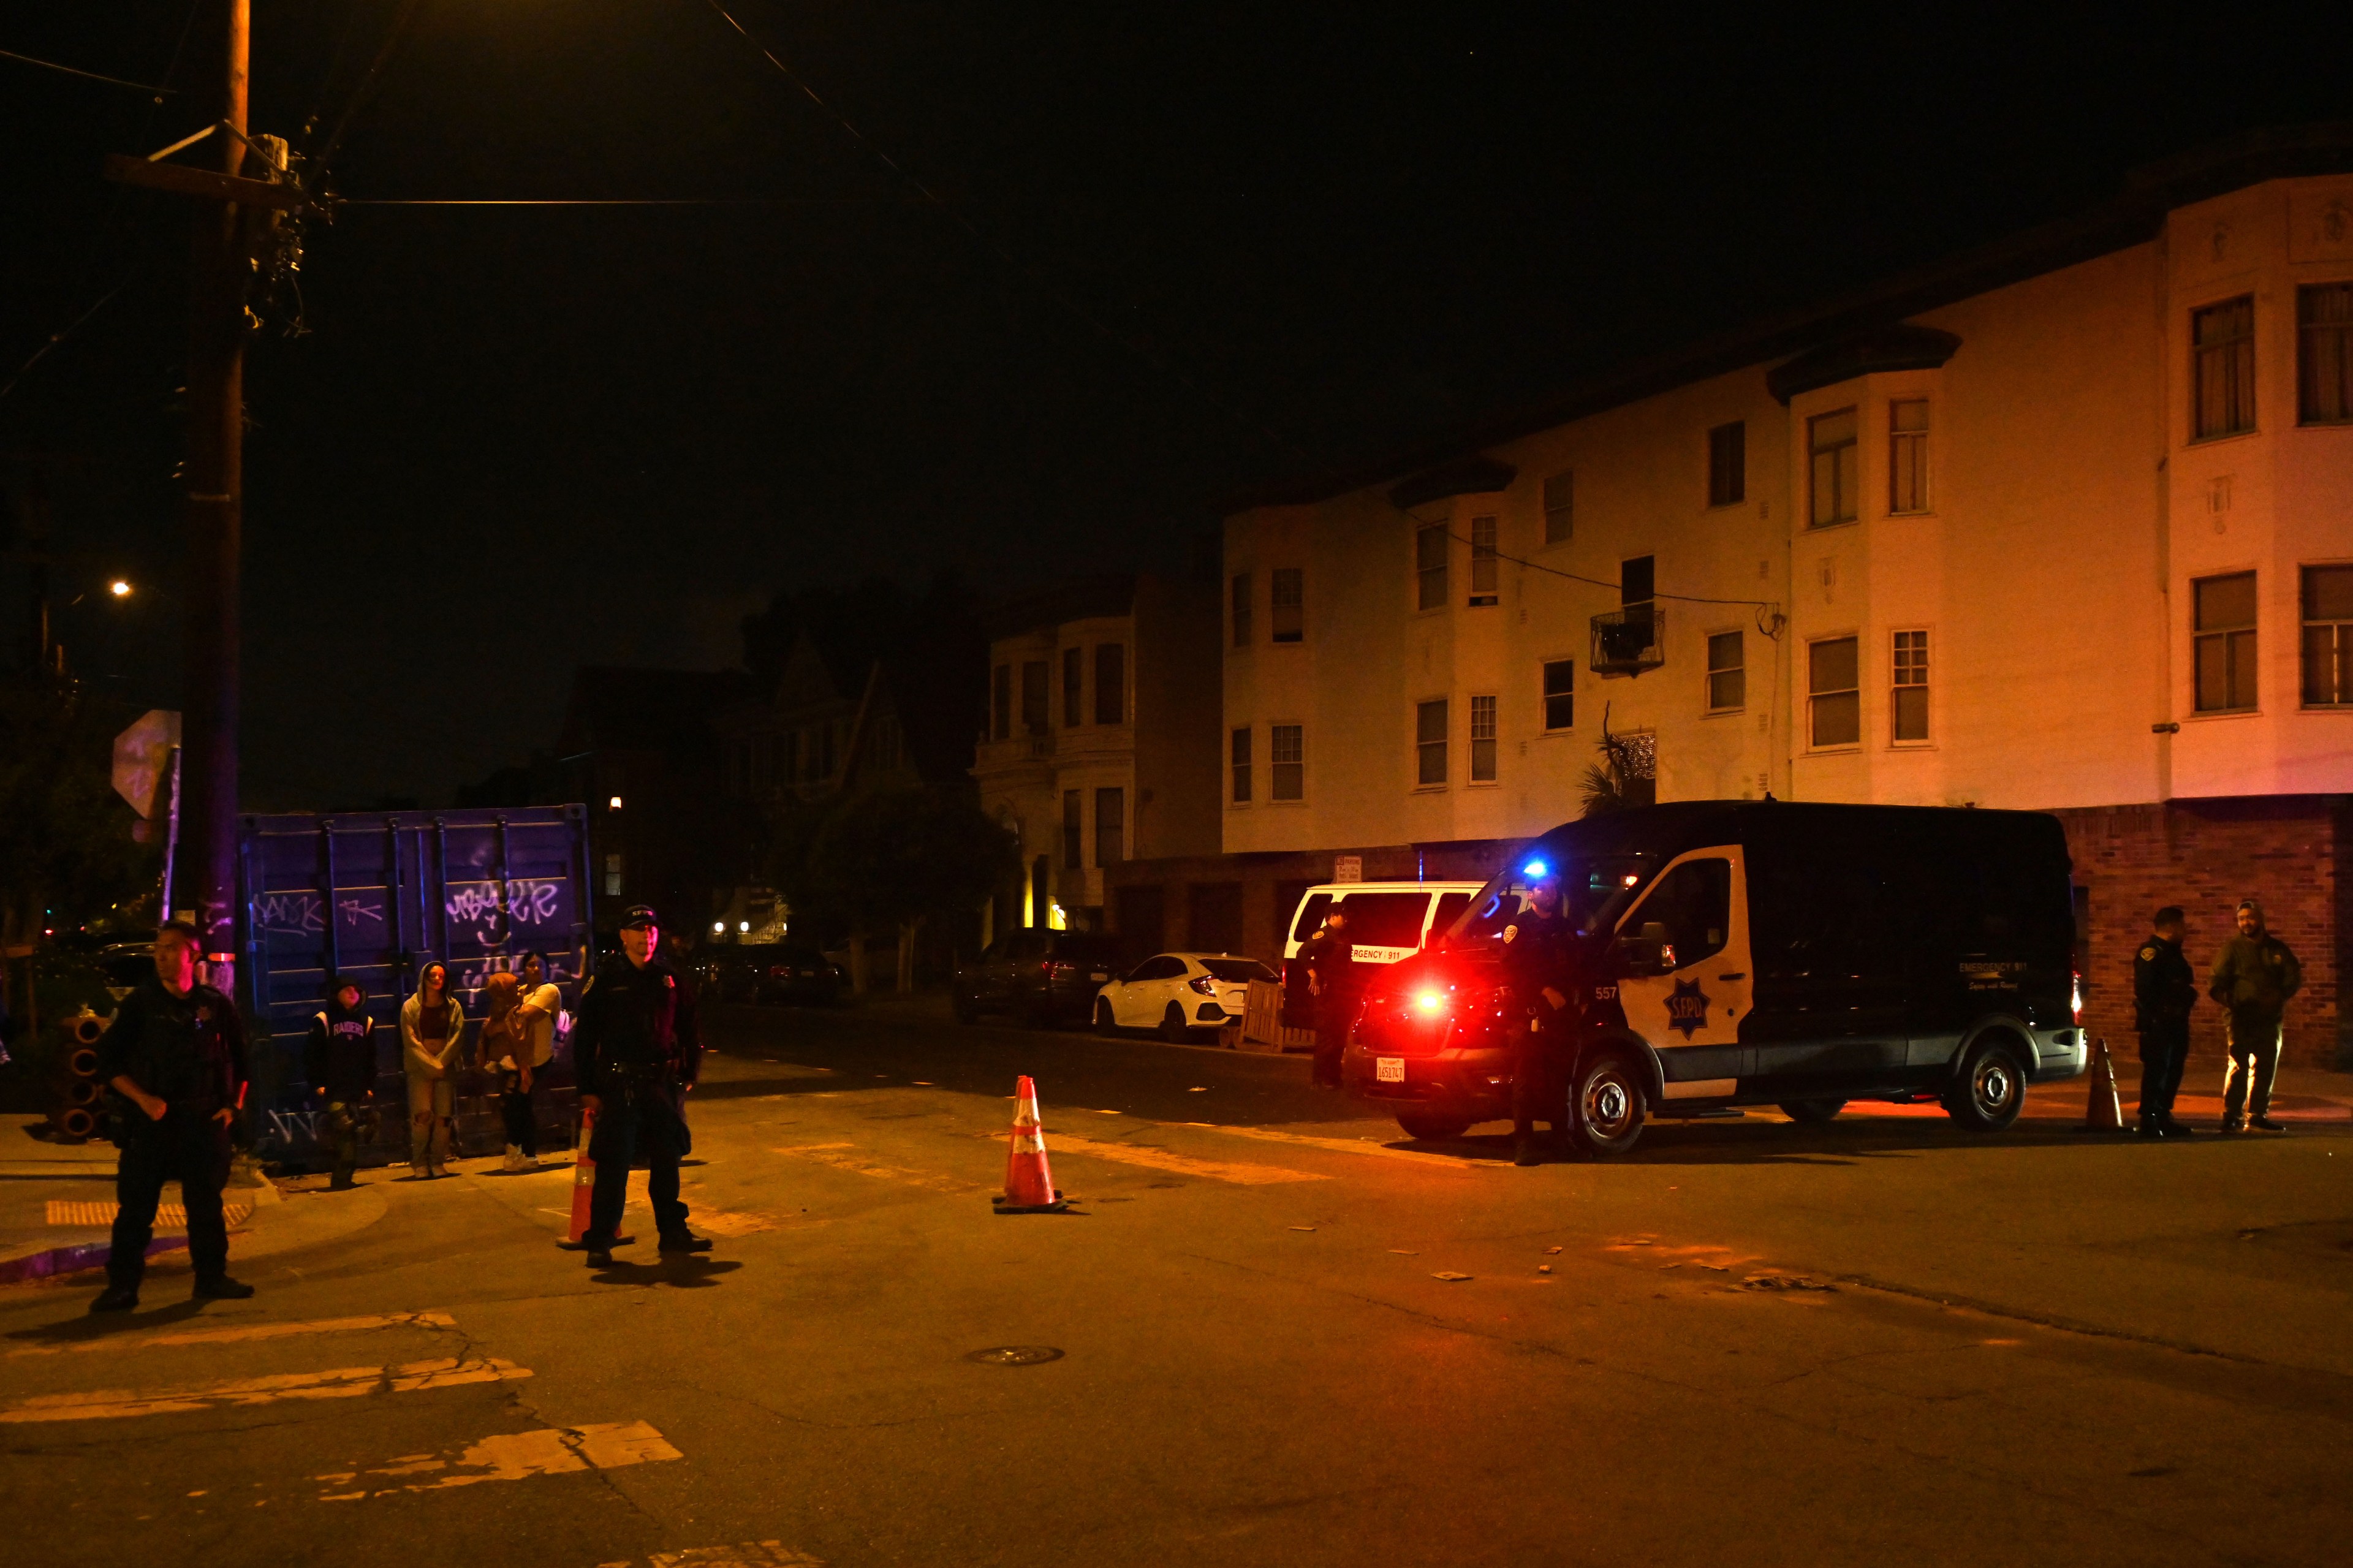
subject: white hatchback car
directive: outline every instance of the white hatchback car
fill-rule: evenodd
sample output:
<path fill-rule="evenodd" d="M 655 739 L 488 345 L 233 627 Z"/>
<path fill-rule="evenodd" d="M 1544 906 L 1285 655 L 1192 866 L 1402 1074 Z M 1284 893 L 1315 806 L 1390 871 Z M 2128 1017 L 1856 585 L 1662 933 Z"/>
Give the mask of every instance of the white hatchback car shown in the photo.
<path fill-rule="evenodd" d="M 1198 1029 L 1215 1028 L 1244 1016 L 1249 982 L 1279 980 L 1274 972 L 1255 959 L 1223 953 L 1167 952 L 1155 955 L 1102 987 L 1093 1006 L 1095 1032 L 1108 1036 L 1125 1028 L 1156 1028 L 1164 1038 L 1176 1044 L 1187 1041 Z"/>

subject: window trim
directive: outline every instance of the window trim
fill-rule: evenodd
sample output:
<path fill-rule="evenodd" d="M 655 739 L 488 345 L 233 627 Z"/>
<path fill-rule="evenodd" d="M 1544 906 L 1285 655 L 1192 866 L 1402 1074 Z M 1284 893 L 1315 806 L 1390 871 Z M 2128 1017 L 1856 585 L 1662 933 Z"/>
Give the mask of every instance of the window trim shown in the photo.
<path fill-rule="evenodd" d="M 1415 792 L 1440 792 L 1451 787 L 1451 759 L 1448 755 L 1451 724 L 1451 699 L 1446 694 L 1434 697 L 1415 699 L 1412 702 L 1416 778 L 1412 787 Z M 1421 734 L 1423 714 L 1431 708 L 1441 709 L 1442 732 L 1437 741 L 1425 741 Z M 1436 746 L 1440 766 L 1440 776 L 1434 781 L 1425 778 L 1423 765 L 1427 749 Z"/>
<path fill-rule="evenodd" d="M 1933 487 L 1932 443 L 1936 419 L 1933 399 L 1926 395 L 1890 396 L 1885 400 L 1887 444 L 1887 515 L 1894 517 L 1925 517 L 1936 514 Z M 1917 505 L 1900 506 L 1898 489 L 1902 467 L 1898 456 L 1907 442 L 1916 447 Z M 1926 410 L 1924 426 L 1917 431 L 1903 431 L 1896 426 L 1897 409 L 1915 405 Z"/>
<path fill-rule="evenodd" d="M 1807 416 L 1804 427 L 1806 440 L 1808 523 L 1809 531 L 1856 524 L 1861 520 L 1861 467 L 1862 404 L 1852 404 Z M 1848 496 L 1841 491 L 1840 499 L 1849 507 L 1845 514 L 1824 520 L 1818 519 L 1817 459 L 1825 453 L 1834 453 L 1851 450 L 1854 454 L 1855 472 L 1854 494 Z M 1831 447 L 1818 446 L 1815 432 L 1820 423 L 1844 416 L 1854 421 L 1853 437 Z M 1833 458 L 1833 478 L 1835 481 L 1838 463 Z"/>
<path fill-rule="evenodd" d="M 1704 630 L 1703 636 L 1704 717 L 1724 717 L 1746 712 L 1746 627 L 1735 626 Z M 1715 676 L 1736 672 L 1742 676 L 1742 700 L 1728 706 L 1715 706 L 1714 685 Z M 1741 663 L 1718 669 L 1713 663 L 1715 639 L 1728 636 L 1739 639 Z"/>
<path fill-rule="evenodd" d="M 2255 354 L 2258 328 L 2253 290 L 2225 296 L 2189 309 L 2188 346 L 2190 357 L 2188 380 L 2189 422 L 2187 444 L 2197 445 L 2237 438 L 2260 433 L 2260 415 L 2254 396 L 2260 372 Z M 2231 343 L 2244 342 L 2248 358 L 2246 382 L 2247 423 L 2243 426 L 2204 433 L 2200 430 L 2202 354 L 2210 348 L 2221 345 L 2202 345 L 2198 342 L 2197 326 L 2200 317 L 2243 302 L 2247 308 L 2247 330 L 2243 339 L 2226 340 Z"/>
<path fill-rule="evenodd" d="M 1308 797 L 1305 786 L 1304 738 L 1304 721 L 1287 723 L 1278 721 L 1269 723 L 1269 785 L 1267 804 L 1271 805 L 1295 805 L 1306 804 Z M 1281 759 L 1279 742 L 1281 731 L 1293 731 L 1298 739 L 1299 753 L 1296 761 L 1285 762 Z M 1279 770 L 1284 767 L 1298 768 L 1299 792 L 1295 796 L 1285 797 L 1280 792 L 1282 778 Z"/>
<path fill-rule="evenodd" d="M 1090 710 L 1096 726 L 1114 727 L 1128 724 L 1132 719 L 1130 701 L 1127 646 L 1124 640 L 1113 639 L 1092 644 L 1092 701 Z M 1117 666 L 1115 681 L 1106 682 L 1105 654 L 1112 655 L 1110 662 Z M 1106 686 L 1112 687 L 1111 697 L 1117 706 L 1114 717 L 1106 718 Z"/>
<path fill-rule="evenodd" d="M 1062 729 L 1081 728 L 1085 720 L 1086 710 L 1084 700 L 1085 650 L 1082 645 L 1072 644 L 1061 649 Z"/>
<path fill-rule="evenodd" d="M 2189 668 L 2189 713 L 2196 719 L 2238 718 L 2259 715 L 2263 712 L 2261 611 L 2262 577 L 2257 567 L 2214 572 L 2189 578 L 2188 596 Z M 2247 706 L 2204 707 L 2200 704 L 2199 656 L 2200 644 L 2208 638 L 2224 638 L 2225 685 L 2236 664 L 2230 661 L 2229 637 L 2243 634 L 2251 637 L 2252 700 Z M 2242 577 L 2252 580 L 2253 619 L 2246 624 L 2208 628 L 2199 626 L 2198 589 L 2201 584 L 2226 581 Z"/>
<path fill-rule="evenodd" d="M 2307 665 L 2309 629 L 2317 626 L 2337 626 L 2339 638 L 2353 638 L 2353 621 L 2310 617 L 2306 609 L 2306 573 L 2326 570 L 2353 570 L 2353 560 L 2324 560 L 2296 563 L 2297 690 L 2299 711 L 2323 714 L 2353 713 L 2353 683 L 2349 683 L 2343 700 L 2333 702 L 2314 702 L 2305 700 L 2310 685 Z"/>
<path fill-rule="evenodd" d="M 1935 679 L 1936 658 L 1933 627 L 1923 624 L 1888 627 L 1890 658 L 1887 689 L 1889 693 L 1888 743 L 1891 749 L 1910 751 L 1934 748 L 1936 743 Z M 1915 687 L 1927 694 L 1926 734 L 1916 738 L 1902 738 L 1895 733 L 1898 718 L 1897 692 Z M 1926 679 L 1915 682 L 1904 682 L 1900 678 L 1906 672 L 1901 658 L 1900 638 L 1915 635 L 1922 637 L 1920 668 Z"/>
<path fill-rule="evenodd" d="M 1298 646 L 1304 643 L 1304 568 L 1293 566 L 1269 569 L 1269 641 L 1271 646 Z M 1298 597 L 1295 604 L 1286 606 L 1280 602 L 1279 590 L 1282 578 L 1287 573 L 1293 577 L 1298 586 Z M 1297 613 L 1297 628 L 1287 635 L 1281 629 L 1279 611 L 1289 607 Z"/>
<path fill-rule="evenodd" d="M 1130 854 L 1133 845 L 1126 789 L 1124 784 L 1094 785 L 1092 833 L 1095 868 L 1101 869 L 1124 863 L 1134 857 Z M 1106 795 L 1117 797 L 1118 816 L 1109 831 L 1116 836 L 1116 856 L 1107 861 L 1103 855 L 1106 828 L 1103 819 Z"/>
<path fill-rule="evenodd" d="M 1414 534 L 1414 615 L 1426 615 L 1450 610 L 1451 536 L 1451 521 L 1426 524 L 1417 520 Z M 1422 542 L 1434 533 L 1441 542 L 1437 566 L 1424 565 Z M 1435 592 L 1430 589 L 1434 579 Z"/>
<path fill-rule="evenodd" d="M 1539 693 L 1541 733 L 1545 735 L 1572 735 L 1576 731 L 1577 660 L 1574 655 L 1565 655 L 1556 658 L 1538 658 Z M 1567 696 L 1570 706 L 1570 724 L 1556 729 L 1550 724 L 1550 703 L 1556 696 Z M 1556 694 L 1546 686 L 1548 669 L 1556 666 L 1567 666 L 1568 669 L 1568 685 L 1565 691 Z"/>
<path fill-rule="evenodd" d="M 1227 760 L 1227 805 L 1230 808 L 1241 808 L 1254 805 L 1254 727 L 1247 725 L 1229 727 Z"/>
<path fill-rule="evenodd" d="M 1500 518 L 1494 515 L 1473 517 L 1471 525 L 1471 557 L 1467 602 L 1469 607 L 1493 607 L 1500 605 L 1501 558 L 1500 552 Z M 1487 586 L 1481 587 L 1481 566 L 1486 566 Z M 1482 524 L 1488 537 L 1483 546 L 1480 542 Z"/>
<path fill-rule="evenodd" d="M 2336 417 L 2313 416 L 2306 412 L 2307 344 L 2310 337 L 2320 331 L 2335 331 L 2344 336 L 2340 363 L 2349 366 L 2343 374 L 2353 378 L 2353 321 L 2313 323 L 2305 319 L 2306 297 L 2327 290 L 2353 290 L 2353 279 L 2301 280 L 2295 285 L 2295 363 L 2297 426 L 2310 428 L 2343 428 L 2353 425 L 2353 395 L 2347 397 L 2345 413 Z"/>
<path fill-rule="evenodd" d="M 1500 695 L 1482 693 L 1471 695 L 1466 762 L 1466 787 L 1491 788 L 1500 785 Z M 1482 703 L 1486 704 L 1486 724 L 1489 731 L 1483 740 L 1488 748 L 1488 773 L 1483 777 L 1480 775 L 1481 710 Z"/>
<path fill-rule="evenodd" d="M 1864 729 L 1860 701 L 1865 682 L 1865 671 L 1861 656 L 1863 643 L 1859 628 L 1829 634 L 1807 639 L 1804 676 L 1808 684 L 1806 695 L 1806 753 L 1810 755 L 1831 755 L 1855 753 L 1862 750 Z M 1812 651 L 1817 646 L 1841 641 L 1854 644 L 1856 663 L 1855 686 L 1817 691 L 1812 685 Z M 1820 743 L 1816 742 L 1815 702 L 1820 698 L 1850 695 L 1854 697 L 1857 708 L 1855 740 Z"/>

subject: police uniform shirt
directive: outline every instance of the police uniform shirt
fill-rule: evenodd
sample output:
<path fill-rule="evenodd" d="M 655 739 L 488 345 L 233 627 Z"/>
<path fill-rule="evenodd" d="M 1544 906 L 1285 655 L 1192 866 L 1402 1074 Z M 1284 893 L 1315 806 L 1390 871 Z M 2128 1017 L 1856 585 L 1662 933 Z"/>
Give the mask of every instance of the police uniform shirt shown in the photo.
<path fill-rule="evenodd" d="M 2146 1033 L 2177 1026 L 2187 1020 L 2197 997 L 2194 973 L 2179 942 L 2152 935 L 2135 954 L 2134 986 L 2137 1031 Z"/>
<path fill-rule="evenodd" d="M 242 1023 L 231 1000 L 216 990 L 201 983 L 176 997 L 151 976 L 127 995 L 97 1047 L 100 1083 L 125 1075 L 143 1091 L 175 1108 L 185 1102 L 206 1112 L 237 1104 L 248 1076 Z"/>
<path fill-rule="evenodd" d="M 583 1000 L 575 1031 L 579 1080 L 588 1093 L 610 1074 L 667 1068 L 674 1071 L 681 1084 L 693 1084 L 699 1073 L 701 1045 L 691 990 L 663 958 L 649 959 L 641 968 L 621 954 L 602 964 Z"/>
<path fill-rule="evenodd" d="M 1574 927 L 1565 912 L 1546 916 L 1532 905 L 1522 910 L 1504 929 L 1500 966 L 1504 978 L 1516 987 L 1535 993 L 1548 985 L 1557 987 L 1566 973 L 1568 943 Z"/>

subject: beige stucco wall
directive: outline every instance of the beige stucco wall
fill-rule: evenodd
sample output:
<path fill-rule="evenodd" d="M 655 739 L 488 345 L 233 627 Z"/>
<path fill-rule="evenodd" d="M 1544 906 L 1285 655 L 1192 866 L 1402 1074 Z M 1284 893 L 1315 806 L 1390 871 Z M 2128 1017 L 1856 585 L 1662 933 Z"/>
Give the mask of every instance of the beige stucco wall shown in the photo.
<path fill-rule="evenodd" d="M 2048 808 L 2353 789 L 2353 713 L 2298 708 L 2297 566 L 2353 558 L 2353 427 L 2295 426 L 2295 286 L 2353 277 L 2353 178 L 2278 181 L 2175 211 L 2159 238 L 1990 291 L 1915 319 L 1963 340 L 1943 368 L 1868 374 L 1776 403 L 1759 363 L 1490 449 L 1517 471 L 1508 489 L 1396 510 L 1384 483 L 1312 505 L 1259 509 L 1227 520 L 1226 572 L 1250 573 L 1258 605 L 1251 645 L 1224 651 L 1225 724 L 1253 728 L 1257 799 L 1222 808 L 1228 852 L 1529 835 L 1573 816 L 1602 728 L 1656 731 L 1661 799 L 1755 796 Z M 2261 573 L 2262 712 L 2220 719 L 2191 714 L 2189 580 L 2251 567 Z M 2257 432 L 2196 445 L 2189 437 L 2189 311 L 2244 291 L 2256 296 Z M 1662 595 L 1768 602 L 1770 607 L 1663 599 L 1666 663 L 1634 679 L 1591 675 L 1588 617 L 1617 606 L 1620 562 L 1647 552 Z M 1803 656 L 1810 639 L 1852 633 L 1860 639 L 1862 742 L 1825 752 L 1807 745 Z M 1414 529 L 1444 520 L 1461 536 L 1483 515 L 1496 516 L 1504 554 L 1497 606 L 1468 606 L 1469 548 L 1454 545 L 1445 608 L 1415 609 Z M 1860 518 L 1828 530 L 1807 527 L 1806 420 L 1850 405 L 1860 414 Z M 1888 403 L 1905 396 L 1931 402 L 1929 511 L 1889 515 Z M 1891 636 L 1915 627 L 1930 632 L 1932 730 L 1925 745 L 1892 741 Z M 1748 699 L 1738 713 L 1709 715 L 1704 695 L 1707 634 L 1745 628 Z M 1706 506 L 1707 430 L 1736 417 L 1746 421 L 1746 498 L 1721 510 Z M 1414 703 L 1450 699 L 1450 783 L 1415 785 Z M 1292 564 L 1305 569 L 1306 639 L 1292 647 L 1266 641 L 1268 575 Z M 1306 727 L 1306 799 L 1267 799 L 1268 727 Z M 1499 779 L 1467 783 L 1471 696 L 1500 697 Z M 1574 731 L 1542 731 L 1539 668 L 1565 657 L 1579 666 Z M 1565 468 L 1577 475 L 1574 538 L 1543 544 L 1542 484 Z"/>

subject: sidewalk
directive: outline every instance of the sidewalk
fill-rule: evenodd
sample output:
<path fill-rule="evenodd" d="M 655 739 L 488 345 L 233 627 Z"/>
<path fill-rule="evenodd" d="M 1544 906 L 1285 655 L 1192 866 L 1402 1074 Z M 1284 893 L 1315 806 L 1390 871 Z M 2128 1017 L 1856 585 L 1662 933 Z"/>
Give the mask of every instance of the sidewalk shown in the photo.
<path fill-rule="evenodd" d="M 113 1184 L 118 1150 L 101 1140 L 78 1144 L 52 1142 L 32 1136 L 46 1121 L 40 1117 L 12 1116 L 0 1120 L 0 1285 L 100 1268 L 107 1262 L 115 1203 Z M 232 1255 L 249 1250 L 257 1232 L 268 1228 L 282 1198 L 278 1189 L 260 1178 L 237 1173 L 224 1198 L 232 1240 Z M 169 1185 L 149 1251 L 151 1257 L 185 1250 L 185 1225 L 174 1185 Z"/>

